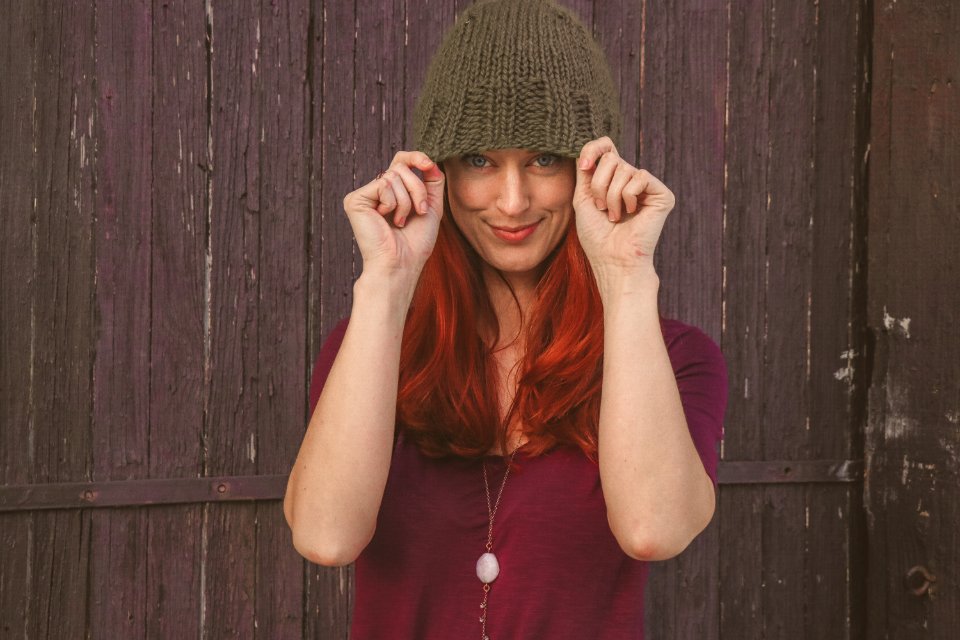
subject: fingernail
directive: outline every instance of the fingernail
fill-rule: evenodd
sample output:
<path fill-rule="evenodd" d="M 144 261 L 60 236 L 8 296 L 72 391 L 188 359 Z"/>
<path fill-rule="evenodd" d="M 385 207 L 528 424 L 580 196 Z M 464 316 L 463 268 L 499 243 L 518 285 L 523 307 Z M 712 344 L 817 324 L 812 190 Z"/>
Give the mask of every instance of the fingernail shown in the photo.
<path fill-rule="evenodd" d="M 428 210 L 428 205 L 427 201 L 423 201 L 420 205 L 419 209 L 421 214 L 426 214 Z"/>
<path fill-rule="evenodd" d="M 599 199 L 595 199 L 595 203 L 596 207 L 600 210 L 606 210 L 606 205 L 604 201 Z"/>
<path fill-rule="evenodd" d="M 589 162 L 587 159 L 583 159 L 582 161 L 581 159 L 580 166 L 579 164 L 580 169 L 585 169 L 589 166 Z"/>

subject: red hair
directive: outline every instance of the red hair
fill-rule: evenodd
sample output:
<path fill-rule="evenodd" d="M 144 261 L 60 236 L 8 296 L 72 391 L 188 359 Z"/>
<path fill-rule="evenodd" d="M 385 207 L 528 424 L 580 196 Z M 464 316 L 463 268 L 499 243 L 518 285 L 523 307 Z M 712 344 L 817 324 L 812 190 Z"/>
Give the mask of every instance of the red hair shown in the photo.
<path fill-rule="evenodd" d="M 450 214 L 446 201 L 436 243 L 421 273 L 406 320 L 401 349 L 397 412 L 398 429 L 428 457 L 456 456 L 477 458 L 487 453 L 497 441 L 501 451 L 507 452 L 507 426 L 517 414 L 529 440 L 524 449 L 537 456 L 560 444 L 576 445 L 596 463 L 603 351 L 603 308 L 593 273 L 576 233 L 573 215 L 564 238 L 545 260 L 534 300 L 524 323 L 526 334 L 514 401 L 505 419 L 501 422 L 496 361 L 479 333 L 480 327 L 492 327 L 498 332 L 498 321 L 482 278 L 482 259 L 465 239 Z"/>

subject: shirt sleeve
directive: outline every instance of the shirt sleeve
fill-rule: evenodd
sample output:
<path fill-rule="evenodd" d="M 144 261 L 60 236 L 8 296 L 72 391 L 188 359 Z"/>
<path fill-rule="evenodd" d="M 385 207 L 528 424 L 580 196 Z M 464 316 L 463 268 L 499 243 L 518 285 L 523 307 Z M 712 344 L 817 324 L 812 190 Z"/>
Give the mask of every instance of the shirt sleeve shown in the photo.
<path fill-rule="evenodd" d="M 309 416 L 312 416 L 324 385 L 340 347 L 349 321 L 349 317 L 345 317 L 338 322 L 324 341 L 313 369 L 309 394 L 310 408 Z"/>
<path fill-rule="evenodd" d="M 718 446 L 724 435 L 723 422 L 727 404 L 728 386 L 728 375 L 725 359 L 718 345 L 709 336 L 699 329 L 688 325 L 667 345 L 690 434 L 706 472 L 717 487 Z"/>

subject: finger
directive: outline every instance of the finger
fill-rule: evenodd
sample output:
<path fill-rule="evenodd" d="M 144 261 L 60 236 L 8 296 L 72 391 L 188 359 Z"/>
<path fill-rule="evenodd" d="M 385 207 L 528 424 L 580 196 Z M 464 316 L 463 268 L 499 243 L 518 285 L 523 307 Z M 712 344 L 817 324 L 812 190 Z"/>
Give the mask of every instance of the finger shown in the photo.
<path fill-rule="evenodd" d="M 672 196 L 672 193 L 666 185 L 647 170 L 641 169 L 639 172 L 643 180 L 644 190 L 648 195 L 668 195 Z"/>
<path fill-rule="evenodd" d="M 376 211 L 382 215 L 386 215 L 395 210 L 397 201 L 393 188 L 387 178 L 382 176 L 373 182 L 377 187 L 377 193 L 374 199 L 379 202 L 376 206 Z"/>
<path fill-rule="evenodd" d="M 396 198 L 396 208 L 394 212 L 394 224 L 399 227 L 402 227 L 410 213 L 411 207 L 411 200 L 406 188 L 398 174 L 391 169 L 384 173 L 383 177 L 387 179 L 393 189 L 394 194 Z"/>
<path fill-rule="evenodd" d="M 577 161 L 575 193 L 574 202 L 579 204 L 589 202 L 596 206 L 596 200 L 591 190 L 591 178 L 603 153 L 616 152 L 612 140 L 605 136 L 588 142 L 582 147 Z"/>
<path fill-rule="evenodd" d="M 390 169 L 397 173 L 406 189 L 411 200 L 414 211 L 422 214 L 426 214 L 427 202 L 427 193 L 425 185 L 417 175 L 407 166 L 400 164 L 394 164 Z"/>
<path fill-rule="evenodd" d="M 632 166 L 625 162 L 620 162 L 611 180 L 607 195 L 608 218 L 612 221 L 618 221 L 622 219 L 624 214 L 624 196 L 623 191 L 625 186 L 636 172 Z"/>
<path fill-rule="evenodd" d="M 603 153 L 612 152 L 616 153 L 616 149 L 611 139 L 606 136 L 587 142 L 581 149 L 577 166 L 580 171 L 588 171 L 595 166 L 597 161 Z"/>
<path fill-rule="evenodd" d="M 620 163 L 620 159 L 613 154 L 604 154 L 600 159 L 599 163 L 592 177 L 590 185 L 590 191 L 595 200 L 595 204 L 599 210 L 608 210 L 608 200 L 607 196 L 613 176 Z M 608 213 L 608 217 L 613 214 Z"/>
<path fill-rule="evenodd" d="M 427 193 L 428 208 L 432 210 L 439 215 L 442 215 L 445 183 L 445 175 L 440 166 L 423 154 L 429 160 L 429 164 L 420 165 L 423 176 L 422 180 Z"/>

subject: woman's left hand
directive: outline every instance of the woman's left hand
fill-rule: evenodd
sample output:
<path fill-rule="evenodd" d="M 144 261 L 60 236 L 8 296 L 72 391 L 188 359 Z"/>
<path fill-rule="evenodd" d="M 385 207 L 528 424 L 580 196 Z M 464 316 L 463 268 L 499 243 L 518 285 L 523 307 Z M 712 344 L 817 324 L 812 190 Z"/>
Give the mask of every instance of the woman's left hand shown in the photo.
<path fill-rule="evenodd" d="M 595 271 L 608 275 L 654 274 L 653 255 L 666 219 L 675 204 L 674 194 L 659 180 L 647 171 L 635 168 L 620 157 L 611 139 L 605 136 L 584 144 L 577 161 L 576 184 L 573 201 L 579 240 Z"/>

